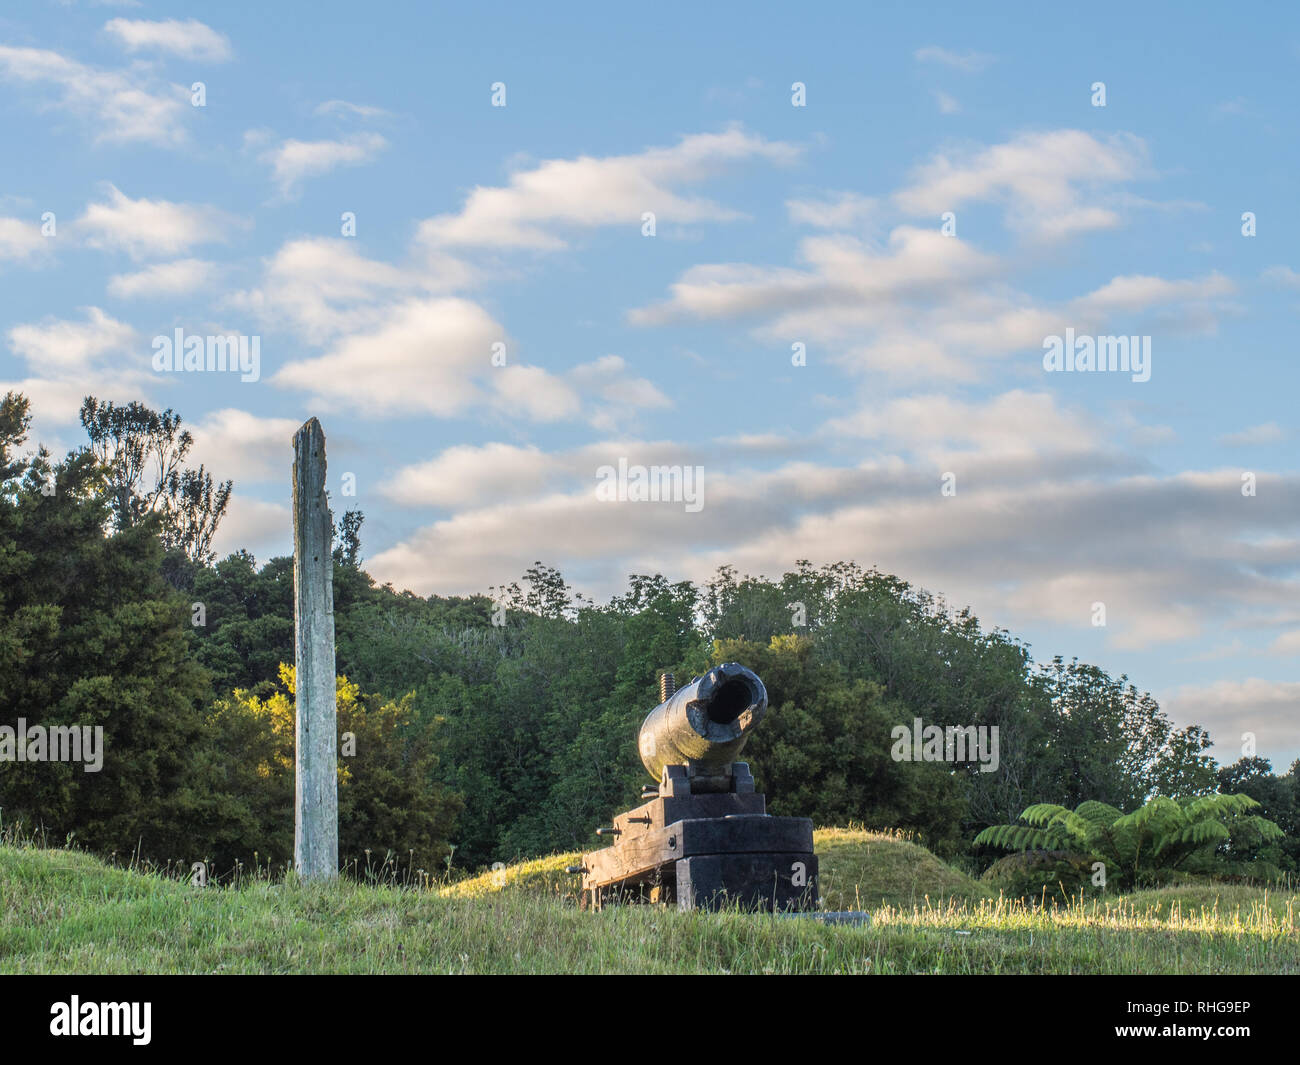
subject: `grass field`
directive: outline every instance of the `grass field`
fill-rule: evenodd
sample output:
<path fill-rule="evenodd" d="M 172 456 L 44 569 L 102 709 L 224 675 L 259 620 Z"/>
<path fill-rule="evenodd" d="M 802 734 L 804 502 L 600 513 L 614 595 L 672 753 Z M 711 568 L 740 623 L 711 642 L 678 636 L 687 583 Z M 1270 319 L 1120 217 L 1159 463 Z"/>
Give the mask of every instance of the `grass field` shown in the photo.
<path fill-rule="evenodd" d="M 1051 911 L 1007 902 L 915 844 L 894 835 L 831 828 L 816 834 L 827 908 L 866 908 L 873 915 L 869 927 L 824 926 L 812 920 L 731 913 L 680 913 L 665 908 L 612 907 L 595 914 L 578 911 L 571 902 L 572 879 L 562 872 L 575 855 L 556 855 L 428 892 L 347 882 L 328 887 L 256 880 L 236 889 L 192 887 L 176 880 L 115 869 L 83 852 L 0 846 L 0 972 L 149 973 L 418 972 L 485 973 L 1300 973 L 1299 896 L 1240 886 L 1209 885 L 1150 891 Z"/>

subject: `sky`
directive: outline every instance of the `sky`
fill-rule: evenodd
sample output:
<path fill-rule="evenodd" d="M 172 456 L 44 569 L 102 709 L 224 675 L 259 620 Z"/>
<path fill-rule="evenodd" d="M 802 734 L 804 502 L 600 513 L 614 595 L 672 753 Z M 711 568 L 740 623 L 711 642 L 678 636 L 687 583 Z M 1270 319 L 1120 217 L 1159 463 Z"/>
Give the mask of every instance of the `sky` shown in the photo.
<path fill-rule="evenodd" d="M 292 433 L 314 415 L 326 430 L 333 510 L 362 509 L 364 567 L 380 581 L 424 595 L 487 592 L 542 560 L 598 601 L 620 590 L 631 572 L 705 581 L 722 565 L 775 579 L 801 559 L 875 564 L 1025 640 L 1038 660 L 1077 656 L 1152 692 L 1177 724 L 1206 725 L 1225 764 L 1252 750 L 1284 770 L 1300 751 L 1300 471 L 1296 468 L 1299 319 L 1300 14 L 1284 5 L 1131 5 L 710 4 L 586 5 L 18 3 L 0 10 L 0 385 L 32 399 L 36 439 L 58 452 L 85 442 L 77 415 L 83 396 L 175 408 L 195 434 L 194 458 L 236 487 L 216 548 L 289 554 Z M 177 329 L 183 338 L 244 337 L 256 373 L 157 365 Z M 619 467 L 699 470 L 691 496 L 646 501 L 606 490 Z"/>

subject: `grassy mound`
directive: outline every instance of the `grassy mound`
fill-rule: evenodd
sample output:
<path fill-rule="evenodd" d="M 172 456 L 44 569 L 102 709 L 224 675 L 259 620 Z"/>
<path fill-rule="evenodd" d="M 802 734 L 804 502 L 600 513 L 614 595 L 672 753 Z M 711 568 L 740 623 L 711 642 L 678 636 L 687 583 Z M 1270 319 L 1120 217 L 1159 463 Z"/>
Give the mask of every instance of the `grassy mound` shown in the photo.
<path fill-rule="evenodd" d="M 925 848 L 909 840 L 905 834 L 854 829 L 826 828 L 814 832 L 814 846 L 819 859 L 821 895 L 827 910 L 874 909 L 882 905 L 909 908 L 951 900 L 970 902 L 994 896 L 992 892 L 971 877 L 941 861 Z"/>

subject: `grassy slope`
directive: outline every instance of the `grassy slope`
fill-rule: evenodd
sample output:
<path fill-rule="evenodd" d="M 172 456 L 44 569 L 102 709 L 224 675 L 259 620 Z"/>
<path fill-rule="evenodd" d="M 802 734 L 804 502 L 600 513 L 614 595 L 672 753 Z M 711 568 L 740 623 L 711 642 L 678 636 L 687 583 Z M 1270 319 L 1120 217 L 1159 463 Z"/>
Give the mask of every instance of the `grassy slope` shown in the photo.
<path fill-rule="evenodd" d="M 967 900 L 979 888 L 920 848 L 886 836 L 831 831 L 817 837 L 827 886 L 841 905 L 856 867 L 868 878 L 852 890 L 863 902 L 877 895 L 896 904 L 875 907 L 867 928 L 825 927 L 812 921 L 737 914 L 683 914 L 659 908 L 614 907 L 597 914 L 582 913 L 557 898 L 569 885 L 561 870 L 572 856 L 557 856 L 505 871 L 506 891 L 492 875 L 438 893 L 345 884 L 329 887 L 257 883 L 239 890 L 197 889 L 166 879 L 115 870 L 82 853 L 0 847 L 0 972 L 1056 972 L 1300 972 L 1295 895 L 1276 897 L 1242 887 L 1169 889 L 1067 912 L 1045 913 L 986 899 Z M 941 878 L 925 903 L 922 875 L 900 859 L 910 855 Z"/>

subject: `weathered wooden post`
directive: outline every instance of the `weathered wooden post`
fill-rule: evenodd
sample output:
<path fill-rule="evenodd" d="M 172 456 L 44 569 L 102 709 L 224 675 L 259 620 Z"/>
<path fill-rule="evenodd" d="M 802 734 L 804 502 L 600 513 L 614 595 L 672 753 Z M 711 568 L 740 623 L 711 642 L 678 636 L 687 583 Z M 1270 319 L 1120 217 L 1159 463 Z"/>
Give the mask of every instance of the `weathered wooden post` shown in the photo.
<path fill-rule="evenodd" d="M 335 879 L 338 875 L 337 760 L 337 720 L 332 575 L 332 518 L 325 491 L 326 467 L 325 438 L 318 420 L 313 417 L 295 433 L 293 479 L 295 620 L 296 650 L 295 808 L 295 868 L 306 879 Z"/>

